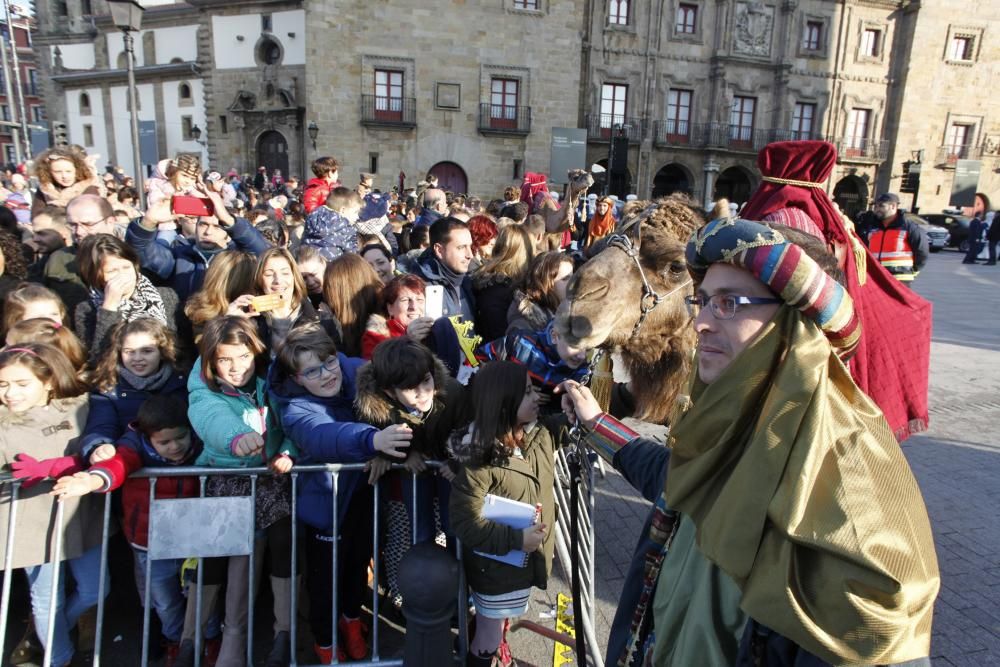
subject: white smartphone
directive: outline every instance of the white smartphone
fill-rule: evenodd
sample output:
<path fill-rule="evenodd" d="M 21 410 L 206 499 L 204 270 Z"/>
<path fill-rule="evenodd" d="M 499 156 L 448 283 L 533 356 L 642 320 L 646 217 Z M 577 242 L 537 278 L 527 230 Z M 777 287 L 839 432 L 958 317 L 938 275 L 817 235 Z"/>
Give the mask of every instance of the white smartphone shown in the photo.
<path fill-rule="evenodd" d="M 443 286 L 437 285 L 429 285 L 425 287 L 425 316 L 436 320 L 444 315 L 444 290 Z"/>

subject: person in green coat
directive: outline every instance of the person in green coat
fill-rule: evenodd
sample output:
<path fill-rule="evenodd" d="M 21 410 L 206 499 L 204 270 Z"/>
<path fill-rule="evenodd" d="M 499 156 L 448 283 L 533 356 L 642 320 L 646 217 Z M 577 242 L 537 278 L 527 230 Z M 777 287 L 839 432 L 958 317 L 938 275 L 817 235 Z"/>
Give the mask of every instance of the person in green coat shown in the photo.
<path fill-rule="evenodd" d="M 526 613 L 531 587 L 546 588 L 554 550 L 554 539 L 549 529 L 555 519 L 553 492 L 555 439 L 547 427 L 538 422 L 538 397 L 525 367 L 510 361 L 487 363 L 474 379 L 472 390 L 473 424 L 453 434 L 450 444 L 451 455 L 462 465 L 453 485 L 450 501 L 451 528 L 463 545 L 463 562 L 476 610 L 476 630 L 468 654 L 467 665 L 490 665 L 501 641 L 505 619 Z M 538 507 L 539 514 L 533 526 L 520 530 L 483 518 L 482 511 L 487 493 Z M 520 549 L 527 555 L 524 567 L 508 564 L 480 554 L 505 555 Z"/>

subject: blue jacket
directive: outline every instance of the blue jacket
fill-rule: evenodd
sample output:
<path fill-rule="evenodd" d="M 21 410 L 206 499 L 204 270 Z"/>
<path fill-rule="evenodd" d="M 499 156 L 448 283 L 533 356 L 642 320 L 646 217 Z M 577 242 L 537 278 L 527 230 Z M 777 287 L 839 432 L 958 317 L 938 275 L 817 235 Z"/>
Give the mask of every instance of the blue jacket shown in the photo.
<path fill-rule="evenodd" d="M 306 217 L 301 244 L 314 247 L 328 260 L 332 260 L 346 253 L 358 253 L 358 232 L 356 227 L 346 218 L 322 204 Z"/>
<path fill-rule="evenodd" d="M 429 226 L 439 219 L 443 217 L 443 214 L 426 207 L 424 207 L 421 212 L 420 216 L 413 223 L 415 227 L 424 226 Z"/>
<path fill-rule="evenodd" d="M 205 252 L 195 244 L 179 238 L 170 246 L 157 241 L 157 232 L 144 229 L 136 219 L 128 225 L 125 241 L 138 252 L 141 266 L 164 281 L 168 281 L 178 295 L 182 304 L 192 294 L 201 288 L 208 265 L 213 257 L 223 250 Z M 271 246 L 268 242 L 246 219 L 236 218 L 234 225 L 226 229 L 232 241 L 227 245 L 226 250 L 237 249 L 259 254 Z"/>
<path fill-rule="evenodd" d="M 114 389 L 106 392 L 92 391 L 89 398 L 90 409 L 84 433 L 81 439 L 81 453 L 86 460 L 97 446 L 104 443 L 114 444 L 129 431 L 129 424 L 136 419 L 139 409 L 145 401 L 153 396 L 171 396 L 187 402 L 187 374 L 176 370 L 161 389 L 154 392 L 134 389 L 126 380 L 120 378 Z"/>
<path fill-rule="evenodd" d="M 255 393 L 253 397 L 241 392 L 229 390 L 214 391 L 206 385 L 201 373 L 202 361 L 200 357 L 192 369 L 188 379 L 189 401 L 188 414 L 191 426 L 204 443 L 204 450 L 197 460 L 197 465 L 220 468 L 245 468 L 265 465 L 278 455 L 284 453 L 296 459 L 297 453 L 293 445 L 285 436 L 278 416 L 268 401 L 268 384 L 264 377 L 255 378 Z M 230 448 L 235 437 L 255 431 L 265 438 L 264 455 L 238 456 Z"/>
<path fill-rule="evenodd" d="M 341 393 L 334 397 L 324 398 L 313 396 L 289 378 L 279 378 L 276 370 L 277 364 L 272 365 L 271 389 L 271 402 L 280 413 L 283 430 L 295 444 L 300 454 L 297 463 L 305 464 L 366 462 L 375 456 L 373 441 L 378 428 L 357 422 L 353 406 L 356 393 L 356 373 L 365 361 L 338 353 L 342 376 Z M 298 502 L 298 517 L 307 524 L 321 530 L 332 530 L 332 483 L 330 474 L 323 472 L 301 473 L 297 486 Z M 363 472 L 343 472 L 338 475 L 338 517 L 342 520 L 355 489 L 366 482 Z"/>

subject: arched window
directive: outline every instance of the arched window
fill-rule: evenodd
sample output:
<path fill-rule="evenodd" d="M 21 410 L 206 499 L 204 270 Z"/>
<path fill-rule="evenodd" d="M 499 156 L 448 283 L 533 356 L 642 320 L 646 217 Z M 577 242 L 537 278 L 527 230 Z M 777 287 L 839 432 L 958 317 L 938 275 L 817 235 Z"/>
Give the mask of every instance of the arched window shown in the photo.
<path fill-rule="evenodd" d="M 79 101 L 80 115 L 92 115 L 90 98 L 88 93 L 85 92 L 80 94 Z"/>
<path fill-rule="evenodd" d="M 189 83 L 183 82 L 178 85 L 178 100 L 180 106 L 189 106 L 193 105 L 192 89 Z"/>

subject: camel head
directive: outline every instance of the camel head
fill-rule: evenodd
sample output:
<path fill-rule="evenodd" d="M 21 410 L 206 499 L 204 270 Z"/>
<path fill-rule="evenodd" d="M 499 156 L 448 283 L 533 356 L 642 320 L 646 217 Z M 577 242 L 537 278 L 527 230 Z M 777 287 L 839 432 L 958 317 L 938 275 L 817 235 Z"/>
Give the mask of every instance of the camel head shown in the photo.
<path fill-rule="evenodd" d="M 556 326 L 561 336 L 574 345 L 591 348 L 620 348 L 632 379 L 632 391 L 637 400 L 637 417 L 651 421 L 664 422 L 678 390 L 683 385 L 693 355 L 696 339 L 684 298 L 694 292 L 685 261 L 685 248 L 690 235 L 707 221 L 706 215 L 691 199 L 682 195 L 672 195 L 653 202 L 632 202 L 626 206 L 618 230 L 626 229 L 637 253 L 635 258 L 613 243 L 608 243 L 577 271 L 568 284 L 567 297 L 557 313 Z M 652 289 L 661 299 L 646 315 L 636 332 L 635 327 L 642 317 L 643 281 L 638 264 Z M 728 204 L 720 201 L 712 215 L 728 214 Z M 646 297 L 648 306 L 653 297 Z"/>

